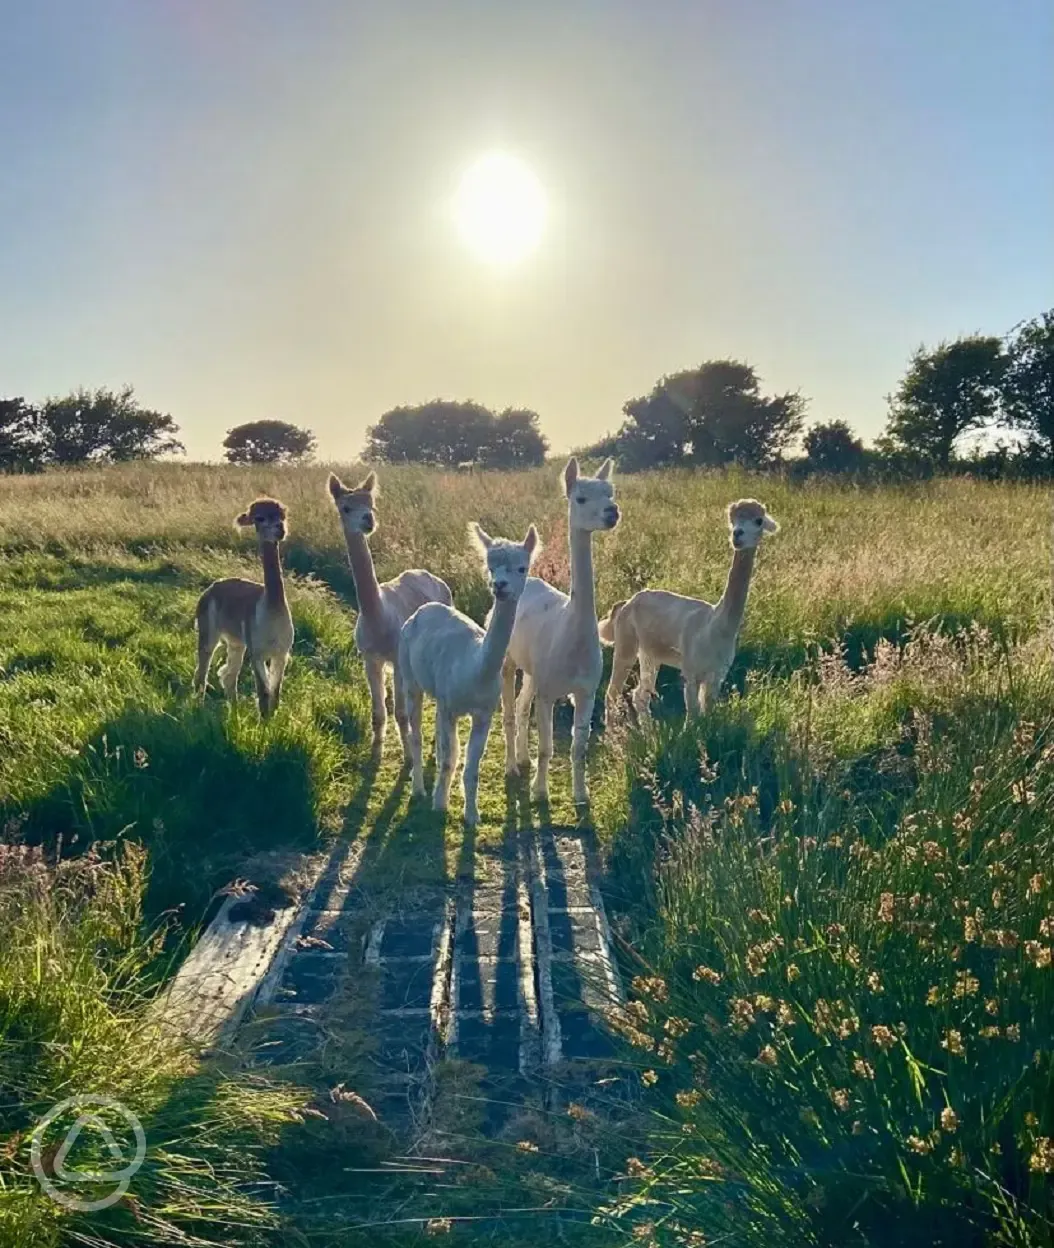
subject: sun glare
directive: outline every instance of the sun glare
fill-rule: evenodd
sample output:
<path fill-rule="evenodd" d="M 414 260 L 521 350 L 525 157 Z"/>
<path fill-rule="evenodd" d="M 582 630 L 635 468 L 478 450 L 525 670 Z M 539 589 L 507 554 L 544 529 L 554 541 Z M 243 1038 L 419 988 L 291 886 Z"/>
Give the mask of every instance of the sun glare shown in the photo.
<path fill-rule="evenodd" d="M 545 228 L 546 200 L 542 186 L 531 169 L 521 161 L 507 153 L 495 152 L 479 158 L 463 175 L 455 197 L 454 212 L 457 229 L 465 245 L 483 262 L 498 268 L 510 267 L 523 260 L 537 248 Z"/>

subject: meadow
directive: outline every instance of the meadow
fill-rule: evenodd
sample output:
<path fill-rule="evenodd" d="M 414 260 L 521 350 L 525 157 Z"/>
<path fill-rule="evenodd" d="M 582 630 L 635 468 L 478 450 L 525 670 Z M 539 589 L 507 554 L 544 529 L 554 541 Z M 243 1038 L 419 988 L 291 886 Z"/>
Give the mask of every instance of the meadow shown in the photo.
<path fill-rule="evenodd" d="M 868 489 L 737 473 L 668 472 L 615 478 L 623 522 L 594 541 L 599 609 L 649 584 L 717 599 L 731 559 L 723 509 L 738 496 L 758 496 L 783 527 L 762 545 L 727 700 L 686 730 L 675 677 L 666 672 L 654 725 L 598 730 L 591 749 L 592 821 L 606 857 L 607 897 L 633 999 L 616 1024 L 638 1087 L 632 1124 L 576 1121 L 573 1145 L 551 1128 L 495 1161 L 480 1140 L 478 1189 L 451 1195 L 451 1235 L 512 1244 L 506 1223 L 457 1224 L 457 1210 L 535 1193 L 524 1165 L 552 1169 L 551 1202 L 589 1208 L 572 1241 L 591 1244 L 1054 1244 L 1054 781 L 1054 678 L 1051 671 L 1051 491 L 957 479 Z M 323 467 L 285 469 L 138 465 L 0 480 L 0 1243 L 351 1243 L 353 1222 L 296 1220 L 295 1151 L 320 1161 L 335 1145 L 312 1111 L 317 1088 L 274 1083 L 230 1066 L 200 1068 L 148 1026 L 149 997 L 232 878 L 370 828 L 394 763 L 364 806 L 358 796 L 370 711 L 352 640 L 354 591 Z M 418 565 L 444 576 L 461 608 L 480 620 L 490 603 L 465 526 L 518 536 L 534 521 L 547 546 L 535 571 L 567 588 L 566 514 L 557 465 L 518 475 L 383 468 L 374 553 L 381 577 Z M 191 699 L 194 601 L 217 574 L 258 575 L 255 549 L 231 521 L 257 493 L 273 493 L 290 509 L 285 559 L 297 636 L 280 712 L 262 725 L 247 695 L 236 708 Z M 94 1217 L 61 1217 L 27 1172 L 25 1136 L 40 1112 L 105 1073 L 113 1092 L 144 1111 L 165 1148 L 142 1172 L 133 1203 Z M 493 732 L 483 772 L 481 838 L 500 839 L 505 809 L 500 731 Z M 387 886 L 398 892 L 423 871 L 412 825 L 386 858 Z M 571 824 L 566 715 L 558 741 L 552 819 Z M 456 801 L 433 873 L 452 879 L 461 840 Z M 522 1241 L 571 1240 L 569 1227 L 540 1212 Z M 429 1227 L 374 1228 L 360 1242 L 415 1242 Z M 578 1184 L 574 1150 L 586 1156 L 595 1182 Z M 357 1087 L 353 1053 L 339 1076 Z"/>

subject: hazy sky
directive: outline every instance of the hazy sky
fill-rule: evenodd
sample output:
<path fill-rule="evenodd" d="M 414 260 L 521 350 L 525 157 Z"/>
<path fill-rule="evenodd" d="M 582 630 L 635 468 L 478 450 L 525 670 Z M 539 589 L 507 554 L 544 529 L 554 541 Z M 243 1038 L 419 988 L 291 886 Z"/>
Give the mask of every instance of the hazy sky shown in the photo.
<path fill-rule="evenodd" d="M 1046 0 L 387 0 L 0 0 L 0 392 L 38 398 L 78 386 L 134 384 L 143 402 L 174 414 L 193 457 L 217 457 L 225 429 L 248 418 L 281 417 L 315 429 L 323 456 L 348 459 L 361 448 L 364 428 L 388 407 L 439 395 L 536 408 L 557 451 L 618 425 L 622 403 L 665 373 L 725 354 L 752 361 L 769 390 L 802 389 L 814 418 L 845 417 L 870 437 L 883 425 L 887 394 L 916 344 L 979 329 L 998 332 L 1054 303 L 1054 5 Z M 532 164 L 550 196 L 549 228 L 539 251 L 514 272 L 497 275 L 466 254 L 446 214 L 461 169 L 492 147 L 507 148 Z"/>

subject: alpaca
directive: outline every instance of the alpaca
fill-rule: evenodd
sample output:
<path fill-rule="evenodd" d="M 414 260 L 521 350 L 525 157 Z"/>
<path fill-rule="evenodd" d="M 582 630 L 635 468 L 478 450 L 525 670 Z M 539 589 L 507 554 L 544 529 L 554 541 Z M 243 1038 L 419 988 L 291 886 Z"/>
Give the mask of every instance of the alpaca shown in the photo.
<path fill-rule="evenodd" d="M 420 607 L 402 628 L 399 649 L 399 667 L 405 689 L 413 755 L 413 793 L 424 794 L 421 723 L 423 692 L 435 697 L 437 708 L 437 774 L 433 803 L 435 810 L 447 809 L 452 778 L 460 756 L 457 722 L 461 715 L 470 715 L 472 723 L 462 781 L 466 824 L 473 827 L 480 821 L 477 803 L 479 767 L 501 691 L 503 663 L 532 557 L 540 548 L 535 525 L 531 525 L 522 544 L 492 538 L 477 523 L 469 529 L 484 559 L 495 601 L 485 629 L 447 604 L 431 603 Z"/>
<path fill-rule="evenodd" d="M 775 533 L 780 528 L 761 503 L 753 499 L 741 499 L 729 505 L 727 515 L 734 554 L 724 593 L 715 607 L 702 600 L 662 590 L 641 590 L 626 602 L 617 603 L 599 626 L 601 642 L 614 646 L 614 659 L 606 700 L 608 715 L 618 711 L 623 687 L 635 660 L 640 657 L 640 679 L 633 702 L 639 715 L 647 715 L 660 664 L 678 668 L 683 672 L 686 719 L 690 719 L 715 699 L 733 661 L 748 595 L 757 549 L 765 533 Z"/>
<path fill-rule="evenodd" d="M 529 766 L 528 734 L 531 703 L 537 698 L 539 746 L 532 796 L 535 801 L 548 801 L 548 773 L 553 750 L 553 712 L 556 701 L 570 695 L 574 708 L 572 759 L 573 798 L 577 805 L 588 803 L 585 762 L 596 691 L 602 675 L 602 657 L 595 606 L 592 548 L 593 531 L 614 529 L 620 519 L 610 479 L 614 462 L 607 458 L 594 478 L 580 475 L 577 458 L 570 458 L 564 472 L 564 488 L 568 500 L 571 589 L 569 596 L 536 577 L 529 578 L 518 610 L 504 670 L 502 695 L 507 775 Z M 515 693 L 516 669 L 524 673 L 518 700 Z"/>
<path fill-rule="evenodd" d="M 359 612 L 355 630 L 356 644 L 363 658 L 372 704 L 373 751 L 378 757 L 382 752 L 387 723 L 385 692 L 385 667 L 391 664 L 392 672 L 394 713 L 403 747 L 405 763 L 412 761 L 409 732 L 398 662 L 399 635 L 403 625 L 420 606 L 431 602 L 452 605 L 451 591 L 444 581 L 425 570 L 408 570 L 383 584 L 378 582 L 367 536 L 377 530 L 375 503 L 379 495 L 376 472 L 371 471 L 361 484 L 353 488 L 346 487 L 334 473 L 329 475 L 328 488 L 340 516 L 356 591 Z"/>
<path fill-rule="evenodd" d="M 294 638 L 294 628 L 285 593 L 278 545 L 287 537 L 286 507 L 275 499 L 258 498 L 234 522 L 239 526 L 256 528 L 265 579 L 263 585 L 239 577 L 215 581 L 201 596 L 197 605 L 198 659 L 193 686 L 204 697 L 212 659 L 220 641 L 226 642 L 226 658 L 218 674 L 227 699 L 236 699 L 238 678 L 247 651 L 254 671 L 259 710 L 266 719 L 279 705 L 282 682 Z"/>

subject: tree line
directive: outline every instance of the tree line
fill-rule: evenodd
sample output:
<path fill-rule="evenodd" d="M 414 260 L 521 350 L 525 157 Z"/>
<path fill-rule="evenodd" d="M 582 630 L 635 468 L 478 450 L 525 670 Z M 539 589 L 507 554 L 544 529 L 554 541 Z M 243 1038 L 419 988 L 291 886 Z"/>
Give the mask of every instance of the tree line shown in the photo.
<path fill-rule="evenodd" d="M 790 453 L 804 430 L 809 401 L 798 392 L 764 395 L 755 368 L 742 360 L 720 359 L 661 377 L 647 394 L 626 401 L 620 428 L 581 453 L 617 457 L 623 472 L 686 465 L 713 467 L 737 463 L 761 470 L 788 466 L 797 473 L 903 476 L 965 469 L 989 476 L 1054 476 L 1054 308 L 1018 326 L 1004 337 L 974 334 L 915 350 L 889 402 L 884 433 L 868 449 L 844 419 L 813 423 L 802 439 L 803 454 L 795 458 Z M 36 405 L 22 398 L 0 399 L 0 471 L 36 471 L 55 466 L 117 463 L 184 453 L 173 416 L 141 406 L 130 386 L 119 390 L 81 390 Z M 476 402 L 435 399 L 421 405 L 394 407 L 367 430 L 365 457 L 371 461 L 514 470 L 544 464 L 548 447 L 537 413 L 520 407 L 494 411 Z M 225 458 L 235 464 L 310 462 L 317 448 L 314 434 L 289 422 L 269 418 L 230 428 L 223 442 Z M 993 448 L 963 454 L 960 439 L 980 430 L 998 435 Z"/>

